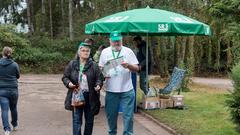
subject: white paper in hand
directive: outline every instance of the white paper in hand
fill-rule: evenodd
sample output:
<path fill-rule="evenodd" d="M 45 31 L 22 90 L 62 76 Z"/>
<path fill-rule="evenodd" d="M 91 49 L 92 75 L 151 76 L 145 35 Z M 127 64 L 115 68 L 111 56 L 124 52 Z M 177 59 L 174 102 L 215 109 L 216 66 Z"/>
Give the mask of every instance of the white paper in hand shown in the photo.
<path fill-rule="evenodd" d="M 109 73 L 110 70 L 115 68 L 120 65 L 124 62 L 124 59 L 122 55 L 121 57 L 117 57 L 119 58 L 109 60 L 104 66 L 103 73 L 104 76 L 107 77 L 110 75 L 110 71 Z"/>

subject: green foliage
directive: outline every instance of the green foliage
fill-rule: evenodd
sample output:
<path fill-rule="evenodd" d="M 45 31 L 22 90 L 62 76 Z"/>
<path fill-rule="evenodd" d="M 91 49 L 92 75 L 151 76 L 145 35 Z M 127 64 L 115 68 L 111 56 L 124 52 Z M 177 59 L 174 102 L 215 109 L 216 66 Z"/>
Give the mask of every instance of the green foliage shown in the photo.
<path fill-rule="evenodd" d="M 191 79 L 190 79 L 192 76 L 192 69 L 189 64 L 187 67 L 183 62 L 184 61 L 182 61 L 179 66 L 179 68 L 186 70 L 185 76 L 180 89 L 178 90 L 181 92 L 189 92 L 190 90 L 189 86 Z"/>
<path fill-rule="evenodd" d="M 233 67 L 231 75 L 232 79 L 234 83 L 234 90 L 230 96 L 229 97 L 227 101 L 228 106 L 231 113 L 231 117 L 234 123 L 236 124 L 238 129 L 240 130 L 240 64 L 237 64 L 237 65 Z"/>
<path fill-rule="evenodd" d="M 77 42 L 71 42 L 67 39 L 59 40 L 52 40 L 47 37 L 39 36 L 40 37 L 35 37 L 30 40 L 32 44 L 30 48 L 26 48 L 23 50 L 19 50 L 19 52 L 21 52 L 19 56 L 16 56 L 16 60 L 21 62 L 25 68 L 24 68 L 26 72 L 41 73 L 58 73 L 63 71 L 65 66 L 67 62 L 74 58 L 76 51 L 77 46 Z M 27 68 L 25 67 L 29 67 L 29 69 Z"/>
<path fill-rule="evenodd" d="M 19 34 L 14 31 L 15 27 L 11 25 L 8 25 L 4 26 L 0 26 L 0 44 L 1 50 L 4 46 L 8 46 L 13 48 L 14 50 L 13 57 L 15 61 L 19 64 L 22 72 L 45 73 L 58 73 L 63 71 L 64 67 L 67 63 L 69 60 L 73 59 L 76 52 L 76 49 L 77 41 L 73 42 L 71 42 L 67 39 L 59 40 L 51 40 L 46 36 L 43 35 L 34 37 L 29 40 L 23 35 Z"/>
<path fill-rule="evenodd" d="M 233 47 L 232 45 L 231 50 L 233 53 L 233 57 L 234 63 L 239 63 L 240 61 L 240 24 L 237 24 L 236 22 L 234 23 L 230 23 L 228 29 L 225 30 L 224 33 L 226 37 L 227 38 L 232 41 Z"/>
<path fill-rule="evenodd" d="M 27 39 L 23 38 L 23 36 L 19 34 L 15 33 L 15 26 L 13 25 L 0 25 L 0 47 L 7 46 L 9 46 L 15 48 L 22 48 L 28 46 L 29 46 L 30 42 Z"/>
<path fill-rule="evenodd" d="M 231 50 L 233 54 L 233 58 L 234 64 L 235 64 L 239 63 L 240 57 L 240 48 L 239 50 L 240 44 L 240 21 L 240 1 L 238 0 L 227 0 L 229 1 L 221 0 L 217 0 L 209 10 L 209 13 L 216 17 L 214 20 L 220 20 L 218 21 L 222 23 L 221 25 L 224 26 L 224 29 L 221 29 L 221 37 L 217 37 L 219 38 L 223 39 L 221 40 L 232 41 L 229 43 L 232 43 Z"/>

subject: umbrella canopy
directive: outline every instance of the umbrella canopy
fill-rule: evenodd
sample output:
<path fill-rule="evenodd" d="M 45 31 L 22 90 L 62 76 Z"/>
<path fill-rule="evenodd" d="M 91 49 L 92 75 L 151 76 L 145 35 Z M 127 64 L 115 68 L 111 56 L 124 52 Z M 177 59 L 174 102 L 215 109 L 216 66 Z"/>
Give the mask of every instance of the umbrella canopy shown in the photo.
<path fill-rule="evenodd" d="M 150 35 L 148 36 L 155 35 L 171 36 L 182 35 L 211 35 L 210 27 L 203 23 L 183 15 L 168 11 L 158 9 L 154 9 L 147 7 L 148 8 L 137 9 L 121 12 L 102 18 L 90 23 L 86 24 L 85 31 L 86 34 L 108 34 L 114 31 L 118 31 L 125 35 Z"/>

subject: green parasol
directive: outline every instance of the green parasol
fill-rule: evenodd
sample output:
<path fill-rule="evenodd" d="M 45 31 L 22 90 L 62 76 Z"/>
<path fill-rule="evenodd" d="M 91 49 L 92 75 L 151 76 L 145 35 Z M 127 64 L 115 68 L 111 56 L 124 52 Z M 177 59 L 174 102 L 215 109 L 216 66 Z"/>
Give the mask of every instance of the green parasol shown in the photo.
<path fill-rule="evenodd" d="M 211 35 L 210 27 L 207 25 L 194 19 L 188 17 L 180 14 L 164 10 L 148 8 L 137 9 L 120 12 L 97 20 L 90 23 L 86 24 L 85 31 L 86 34 L 108 34 L 113 31 L 118 31 L 125 35 L 150 35 L 148 36 L 155 35 L 173 36 L 180 35 Z"/>

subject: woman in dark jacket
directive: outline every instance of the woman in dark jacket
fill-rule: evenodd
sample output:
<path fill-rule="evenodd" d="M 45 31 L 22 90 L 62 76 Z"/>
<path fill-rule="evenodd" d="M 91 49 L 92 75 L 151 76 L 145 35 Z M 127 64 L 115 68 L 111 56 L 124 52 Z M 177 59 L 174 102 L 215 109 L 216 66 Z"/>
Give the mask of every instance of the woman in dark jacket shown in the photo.
<path fill-rule="evenodd" d="M 62 80 L 64 84 L 68 89 L 67 98 L 66 96 L 65 104 L 65 108 L 72 111 L 73 121 L 73 135 L 81 135 L 82 116 L 84 111 L 85 123 L 84 135 L 90 135 L 92 134 L 94 119 L 94 115 L 98 114 L 100 107 L 100 94 L 99 92 L 102 86 L 103 81 L 101 80 L 102 76 L 99 68 L 97 64 L 90 59 L 89 60 L 90 53 L 90 49 L 87 43 L 81 43 L 78 50 L 78 54 L 77 59 L 72 60 L 68 65 L 65 70 Z M 74 108 L 71 104 L 72 97 L 72 93 L 79 91 L 79 90 L 83 92 L 84 97 L 85 101 L 85 104 L 81 106 L 74 106 Z"/>
<path fill-rule="evenodd" d="M 19 68 L 18 64 L 11 59 L 12 51 L 13 50 L 9 47 L 4 47 L 2 53 L 2 57 L 0 60 L 0 101 L 2 116 L 2 120 L 3 126 L 5 133 L 5 135 L 9 135 L 11 130 L 9 123 L 8 116 L 8 112 L 10 107 L 12 119 L 11 123 L 13 127 L 13 130 L 16 130 L 18 125 L 17 121 L 18 121 L 17 105 L 18 99 L 18 83 L 17 79 L 20 77 Z"/>

